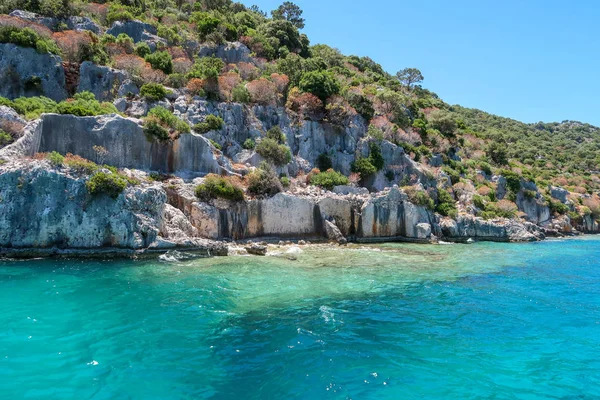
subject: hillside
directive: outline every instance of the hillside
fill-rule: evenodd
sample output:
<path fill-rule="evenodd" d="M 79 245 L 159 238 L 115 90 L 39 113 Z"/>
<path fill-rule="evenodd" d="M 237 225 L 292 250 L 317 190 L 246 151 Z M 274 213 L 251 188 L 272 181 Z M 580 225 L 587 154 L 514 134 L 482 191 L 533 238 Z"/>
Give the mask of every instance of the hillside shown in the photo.
<path fill-rule="evenodd" d="M 74 0 L 7 0 L 0 5 L 0 106 L 5 106 L 0 117 L 0 147 L 8 146 L 5 155 L 23 154 L 41 161 L 45 156 L 58 168 L 76 169 L 82 161 L 110 167 L 100 189 L 116 196 L 139 180 L 124 176 L 123 168 L 143 171 L 142 181 L 165 182 L 178 176 L 188 185 L 194 178 L 208 176 L 195 187 L 197 200 L 219 207 L 215 201 L 269 198 L 281 191 L 300 196 L 310 194 L 313 187 L 331 191 L 337 185 L 362 194 L 365 187 L 373 194 L 397 185 L 413 204 L 426 209 L 438 217 L 459 221 L 462 215 L 487 220 L 506 219 L 529 221 L 556 233 L 597 230 L 600 213 L 598 155 L 600 128 L 574 121 L 528 124 L 447 103 L 421 85 L 425 77 L 414 67 L 389 74 L 371 58 L 345 55 L 325 44 L 312 45 L 305 34 L 301 8 L 288 1 L 269 13 L 227 0 L 128 0 L 97 2 Z M 38 146 L 19 153 L 12 143 L 29 134 L 42 138 Z M 100 173 L 96 166 L 87 169 L 90 181 Z M 128 142 L 143 132 L 147 142 Z M 214 237 L 233 232 L 229 227 Z"/>

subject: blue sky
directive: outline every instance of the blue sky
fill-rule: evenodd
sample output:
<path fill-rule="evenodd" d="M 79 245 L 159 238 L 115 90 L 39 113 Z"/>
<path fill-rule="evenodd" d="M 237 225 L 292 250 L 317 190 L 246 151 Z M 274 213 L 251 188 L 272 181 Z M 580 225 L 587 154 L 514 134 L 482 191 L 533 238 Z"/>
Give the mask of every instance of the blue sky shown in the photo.
<path fill-rule="evenodd" d="M 589 0 L 566 1 L 516 0 L 493 1 L 481 0 L 448 0 L 410 1 L 374 0 L 366 2 L 353 2 L 338 0 L 296 0 L 304 12 L 306 26 L 303 31 L 311 40 L 311 44 L 323 43 L 339 49 L 344 53 L 371 57 L 392 74 L 405 67 L 419 67 L 425 78 L 423 86 L 435 92 L 446 102 L 480 109 L 524 122 L 578 120 L 600 126 L 600 38 L 597 26 L 600 15 L 600 2 Z M 268 13 L 284 0 L 243 0 L 246 5 L 255 4 Z"/>

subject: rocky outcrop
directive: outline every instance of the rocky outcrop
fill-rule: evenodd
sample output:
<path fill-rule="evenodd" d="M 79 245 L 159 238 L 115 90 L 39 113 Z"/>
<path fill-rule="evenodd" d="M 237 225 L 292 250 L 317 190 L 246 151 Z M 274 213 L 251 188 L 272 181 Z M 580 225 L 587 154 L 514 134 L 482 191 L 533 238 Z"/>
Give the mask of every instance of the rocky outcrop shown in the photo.
<path fill-rule="evenodd" d="M 251 62 L 250 50 L 243 44 L 239 42 L 230 42 L 225 44 L 219 45 L 201 44 L 195 51 L 199 57 L 216 57 L 222 59 L 227 64 L 236 64 L 242 62 Z"/>
<path fill-rule="evenodd" d="M 67 93 L 65 87 L 65 74 L 61 58 L 49 53 L 38 53 L 35 49 L 22 47 L 11 44 L 0 44 L 0 96 L 12 99 L 23 96 L 46 96 L 58 102 L 67 98 Z"/>
<path fill-rule="evenodd" d="M 149 45 L 152 51 L 156 50 L 159 43 L 166 46 L 167 45 L 167 41 L 157 35 L 157 28 L 149 24 L 136 20 L 131 21 L 118 21 L 114 22 L 111 28 L 105 32 L 116 37 L 120 34 L 125 34 L 132 38 L 135 44 L 136 43 L 144 41 Z"/>
<path fill-rule="evenodd" d="M 68 171 L 52 169 L 47 161 L 18 162 L 0 166 L 0 254 L 24 256 L 59 254 L 108 254 L 131 254 L 142 251 L 159 251 L 177 247 L 183 247 L 216 254 L 227 254 L 224 246 L 191 236 L 194 232 L 179 219 L 177 213 L 166 205 L 167 197 L 163 189 L 156 185 L 128 187 L 116 200 L 104 195 L 91 196 L 86 189 L 86 179 L 71 175 Z"/>
<path fill-rule="evenodd" d="M 81 31 L 86 30 L 90 31 L 96 34 L 100 34 L 102 31 L 101 27 L 88 17 L 72 16 L 66 19 L 61 19 L 43 16 L 32 12 L 20 10 L 15 10 L 8 15 L 16 17 L 42 25 L 55 32 L 61 28 L 61 24 L 65 24 L 68 29 Z"/>
<path fill-rule="evenodd" d="M 117 96 L 121 96 L 123 92 L 132 91 L 122 87 L 125 85 L 131 86 L 128 74 L 124 71 L 113 69 L 109 67 L 96 65 L 87 61 L 81 64 L 79 72 L 79 81 L 78 92 L 88 91 L 94 94 L 97 100 L 102 101 L 108 101 L 113 99 Z"/>
<path fill-rule="evenodd" d="M 222 155 L 214 152 L 213 148 L 206 138 L 195 134 L 183 134 L 178 140 L 162 142 L 147 138 L 142 129 L 141 121 L 114 115 L 108 115 L 97 117 L 80 117 L 69 115 L 46 114 L 40 120 L 27 126 L 25 135 L 18 141 L 0 150 L 0 156 L 5 158 L 23 156 L 30 156 L 36 153 L 56 151 L 62 154 L 72 153 L 101 164 L 107 164 L 122 168 L 133 168 L 142 170 L 176 174 L 190 178 L 207 174 L 227 172 L 229 165 Z M 100 147 L 111 150 L 103 154 L 96 150 Z"/>
<path fill-rule="evenodd" d="M 436 225 L 436 218 L 432 211 L 420 206 L 411 203 L 405 193 L 396 187 L 391 190 L 377 194 L 363 205 L 360 214 L 357 231 L 357 239 L 389 238 L 400 237 L 414 239 L 427 239 L 430 237 L 423 237 L 423 229 L 416 226 L 423 223 L 432 225 Z"/>
<path fill-rule="evenodd" d="M 517 221 L 505 219 L 485 220 L 481 218 L 465 215 L 461 215 L 455 220 L 448 218 L 443 218 L 440 222 L 441 232 L 445 240 L 465 241 L 472 239 L 491 241 L 509 241 L 520 242 L 541 240 L 545 237 L 541 229 L 535 225 L 530 223 L 521 223 Z"/>

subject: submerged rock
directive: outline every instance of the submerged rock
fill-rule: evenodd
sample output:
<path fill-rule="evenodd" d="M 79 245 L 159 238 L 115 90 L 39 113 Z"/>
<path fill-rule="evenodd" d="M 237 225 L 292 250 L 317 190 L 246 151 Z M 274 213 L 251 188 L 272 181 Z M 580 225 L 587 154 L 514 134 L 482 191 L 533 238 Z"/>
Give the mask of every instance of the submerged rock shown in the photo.
<path fill-rule="evenodd" d="M 265 256 L 267 253 L 268 246 L 255 243 L 250 244 L 250 245 L 245 247 L 245 251 L 246 250 L 248 254 L 261 256 Z"/>

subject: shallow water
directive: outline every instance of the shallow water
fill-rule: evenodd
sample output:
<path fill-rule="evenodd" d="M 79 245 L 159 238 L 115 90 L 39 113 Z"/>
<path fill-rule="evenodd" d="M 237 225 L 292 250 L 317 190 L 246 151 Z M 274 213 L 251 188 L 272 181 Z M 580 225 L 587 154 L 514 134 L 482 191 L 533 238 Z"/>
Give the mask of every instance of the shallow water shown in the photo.
<path fill-rule="evenodd" d="M 0 398 L 157 399 L 266 399 L 270 398 L 331 399 L 467 398 L 520 399 L 600 399 L 600 240 L 593 238 L 524 244 L 422 245 L 394 244 L 345 249 L 313 248 L 297 255 L 297 261 L 278 257 L 234 257 L 184 260 L 120 261 L 43 260 L 0 263 Z"/>

